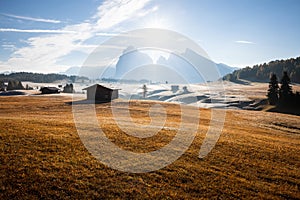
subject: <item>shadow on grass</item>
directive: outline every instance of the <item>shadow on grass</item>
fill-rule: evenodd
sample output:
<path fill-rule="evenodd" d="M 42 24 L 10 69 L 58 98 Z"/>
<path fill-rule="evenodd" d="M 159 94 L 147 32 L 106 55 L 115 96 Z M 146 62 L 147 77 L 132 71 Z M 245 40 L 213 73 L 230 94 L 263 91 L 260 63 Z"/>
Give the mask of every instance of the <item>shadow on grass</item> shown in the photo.
<path fill-rule="evenodd" d="M 231 81 L 238 84 L 247 85 L 251 85 L 251 82 L 246 80 L 240 79 L 236 79 L 238 80 L 233 80 Z"/>
<path fill-rule="evenodd" d="M 84 99 L 86 100 L 82 100 L 74 101 L 66 102 L 67 105 L 73 105 L 88 104 L 103 104 L 111 102 L 112 101 L 106 100 L 107 101 L 102 100 L 104 101 L 96 100 L 97 101 L 92 100 L 88 100 Z"/>
<path fill-rule="evenodd" d="M 26 95 L 26 93 L 18 91 L 2 91 L 4 92 L 0 92 L 0 96 L 9 96 L 22 95 Z"/>
<path fill-rule="evenodd" d="M 277 106 L 272 108 L 271 108 L 268 110 L 266 111 L 271 112 L 275 112 L 279 113 L 288 114 L 300 116 L 300 107 L 281 107 Z"/>

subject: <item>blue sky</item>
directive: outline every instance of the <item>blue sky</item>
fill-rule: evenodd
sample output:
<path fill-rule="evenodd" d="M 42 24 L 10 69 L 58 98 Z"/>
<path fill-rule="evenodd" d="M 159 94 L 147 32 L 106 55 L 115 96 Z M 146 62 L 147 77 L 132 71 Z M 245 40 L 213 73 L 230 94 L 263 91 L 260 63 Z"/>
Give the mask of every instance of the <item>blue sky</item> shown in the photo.
<path fill-rule="evenodd" d="M 198 43 L 208 54 L 212 60 L 236 67 L 250 66 L 272 60 L 300 56 L 300 0 L 294 0 L 154 0 L 75 0 L 42 0 L 0 0 L 0 71 L 29 71 L 46 73 L 63 71 L 72 66 L 81 66 L 89 54 L 104 41 L 117 34 L 139 28 L 163 28 L 175 31 L 187 36 Z"/>

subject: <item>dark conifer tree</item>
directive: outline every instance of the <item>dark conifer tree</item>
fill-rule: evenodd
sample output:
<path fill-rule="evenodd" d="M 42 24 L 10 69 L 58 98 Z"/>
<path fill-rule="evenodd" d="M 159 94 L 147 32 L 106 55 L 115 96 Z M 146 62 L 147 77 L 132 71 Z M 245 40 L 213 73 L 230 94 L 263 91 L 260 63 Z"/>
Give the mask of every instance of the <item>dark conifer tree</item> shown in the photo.
<path fill-rule="evenodd" d="M 0 91 L 5 91 L 5 86 L 4 82 L 0 80 Z"/>
<path fill-rule="evenodd" d="M 278 91 L 279 87 L 278 85 L 277 76 L 274 74 L 273 73 L 270 79 L 268 93 L 267 95 L 268 99 L 270 105 L 276 105 L 278 101 Z"/>
<path fill-rule="evenodd" d="M 286 71 L 283 74 L 283 76 L 281 80 L 281 86 L 279 90 L 279 100 L 280 104 L 282 104 L 287 105 L 289 102 L 293 93 L 292 94 L 292 89 L 290 85 L 290 79 Z"/>

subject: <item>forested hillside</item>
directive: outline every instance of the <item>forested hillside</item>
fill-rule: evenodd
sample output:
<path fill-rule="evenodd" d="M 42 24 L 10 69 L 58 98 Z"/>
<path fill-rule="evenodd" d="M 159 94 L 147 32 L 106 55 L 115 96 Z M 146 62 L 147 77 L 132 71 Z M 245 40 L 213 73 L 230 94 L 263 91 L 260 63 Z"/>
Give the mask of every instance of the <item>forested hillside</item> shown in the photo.
<path fill-rule="evenodd" d="M 27 81 L 41 83 L 49 83 L 60 80 L 64 80 L 66 79 L 72 81 L 70 82 L 74 82 L 77 77 L 75 76 L 70 76 L 59 74 L 44 74 L 38 73 L 20 72 L 16 72 L 18 73 L 4 74 L 0 74 L 0 80 L 6 82 L 7 82 L 10 80 Z M 86 77 L 85 79 L 87 79 Z"/>
<path fill-rule="evenodd" d="M 272 73 L 276 74 L 280 79 L 284 71 L 287 71 L 288 75 L 293 83 L 300 83 L 300 57 L 296 57 L 298 58 L 293 58 L 285 60 L 281 60 L 271 61 L 271 62 L 258 65 L 254 65 L 252 68 L 248 67 L 237 70 L 234 71 L 234 72 L 223 77 L 223 80 L 227 80 L 235 82 L 237 82 L 241 79 L 252 81 L 261 82 L 268 82 Z"/>

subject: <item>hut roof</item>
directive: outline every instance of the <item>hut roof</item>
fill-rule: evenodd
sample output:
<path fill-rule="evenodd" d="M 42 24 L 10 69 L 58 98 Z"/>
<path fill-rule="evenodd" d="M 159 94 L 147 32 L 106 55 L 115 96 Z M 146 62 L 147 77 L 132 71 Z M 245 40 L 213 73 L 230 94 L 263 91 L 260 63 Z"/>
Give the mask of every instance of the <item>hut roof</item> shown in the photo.
<path fill-rule="evenodd" d="M 81 90 L 87 90 L 91 88 L 97 87 L 101 87 L 105 89 L 113 91 L 114 90 L 121 90 L 116 88 L 110 88 L 99 84 L 96 84 L 92 85 Z"/>

